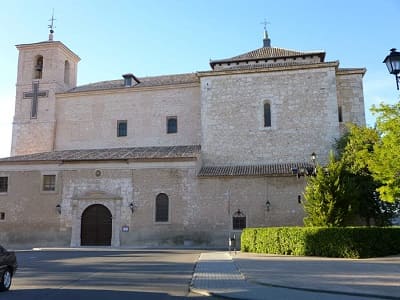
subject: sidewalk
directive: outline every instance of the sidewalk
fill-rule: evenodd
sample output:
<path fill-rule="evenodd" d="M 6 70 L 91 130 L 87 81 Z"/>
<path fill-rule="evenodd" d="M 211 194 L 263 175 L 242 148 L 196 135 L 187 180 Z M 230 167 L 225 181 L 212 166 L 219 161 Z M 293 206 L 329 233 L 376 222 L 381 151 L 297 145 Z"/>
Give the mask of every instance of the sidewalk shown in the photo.
<path fill-rule="evenodd" d="M 243 253 L 238 252 L 236 256 L 232 251 L 232 256 L 227 252 L 209 252 L 200 254 L 192 279 L 191 291 L 206 295 L 213 295 L 233 299 L 324 299 L 328 300 L 385 299 L 400 299 L 400 256 L 394 257 L 358 260 L 312 257 L 274 256 Z"/>

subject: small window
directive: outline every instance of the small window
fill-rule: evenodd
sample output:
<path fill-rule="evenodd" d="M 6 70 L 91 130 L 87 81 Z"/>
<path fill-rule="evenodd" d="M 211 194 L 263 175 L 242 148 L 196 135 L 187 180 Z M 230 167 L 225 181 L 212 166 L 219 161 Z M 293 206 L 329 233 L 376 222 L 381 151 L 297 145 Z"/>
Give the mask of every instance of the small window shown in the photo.
<path fill-rule="evenodd" d="M 342 106 L 338 106 L 338 118 L 339 122 L 343 122 L 342 111 Z"/>
<path fill-rule="evenodd" d="M 5 213 L 4 212 L 0 212 L 0 220 L 5 220 Z"/>
<path fill-rule="evenodd" d="M 56 175 L 43 175 L 43 180 L 42 191 L 55 191 L 56 189 Z"/>
<path fill-rule="evenodd" d="M 169 199 L 167 195 L 163 193 L 161 193 L 157 195 L 156 200 L 156 204 L 155 221 L 158 222 L 168 222 L 169 212 Z"/>
<path fill-rule="evenodd" d="M 177 117 L 167 117 L 167 132 L 168 134 L 173 133 L 177 133 Z"/>
<path fill-rule="evenodd" d="M 64 82 L 65 84 L 69 84 L 70 69 L 70 65 L 68 61 L 66 59 L 64 69 Z"/>
<path fill-rule="evenodd" d="M 232 218 L 233 231 L 234 230 L 241 230 L 245 228 L 246 228 L 246 216 L 238 209 L 234 214 Z"/>
<path fill-rule="evenodd" d="M 127 121 L 125 120 L 121 120 L 117 121 L 117 135 L 118 137 L 122 137 L 127 136 Z"/>
<path fill-rule="evenodd" d="M 265 104 L 264 102 L 264 127 L 271 127 L 271 107 L 270 103 L 266 102 Z"/>
<path fill-rule="evenodd" d="M 0 178 L 0 193 L 7 193 L 8 191 L 8 177 L 4 176 L 3 176 L 1 177 Z"/>

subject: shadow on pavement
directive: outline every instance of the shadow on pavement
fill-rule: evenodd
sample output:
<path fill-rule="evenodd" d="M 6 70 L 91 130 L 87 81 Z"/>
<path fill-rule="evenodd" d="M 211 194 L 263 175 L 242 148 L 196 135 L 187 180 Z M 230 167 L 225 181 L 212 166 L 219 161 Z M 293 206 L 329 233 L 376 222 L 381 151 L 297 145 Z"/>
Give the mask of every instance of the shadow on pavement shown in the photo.
<path fill-rule="evenodd" d="M 150 299 L 172 299 L 176 300 L 183 299 L 188 299 L 188 297 L 176 296 L 170 295 L 166 293 L 149 292 L 127 291 L 101 290 L 75 289 L 21 289 L 19 290 L 12 290 L 0 293 L 0 299 L 15 300 L 55 300 L 53 299 L 62 300 L 85 300 L 89 299 L 102 300 L 117 300 Z"/>

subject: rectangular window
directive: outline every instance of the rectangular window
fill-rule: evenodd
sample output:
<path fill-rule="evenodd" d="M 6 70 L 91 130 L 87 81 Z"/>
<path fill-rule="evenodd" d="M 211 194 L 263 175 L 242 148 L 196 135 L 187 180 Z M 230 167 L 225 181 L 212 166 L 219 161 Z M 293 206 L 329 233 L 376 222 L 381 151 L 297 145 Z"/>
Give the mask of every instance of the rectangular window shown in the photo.
<path fill-rule="evenodd" d="M 118 120 L 117 123 L 117 136 L 120 137 L 127 136 L 127 120 Z"/>
<path fill-rule="evenodd" d="M 5 213 L 4 212 L 0 212 L 0 220 L 5 220 Z"/>
<path fill-rule="evenodd" d="M 4 176 L 3 176 L 1 177 L 0 178 L 0 193 L 7 193 L 8 191 L 8 177 Z"/>
<path fill-rule="evenodd" d="M 264 102 L 264 127 L 271 127 L 271 107 L 270 103 L 266 102 L 265 104 Z"/>
<path fill-rule="evenodd" d="M 177 117 L 175 116 L 173 117 L 167 117 L 167 133 L 169 134 L 173 133 L 177 133 Z"/>
<path fill-rule="evenodd" d="M 42 191 L 55 191 L 56 189 L 56 175 L 43 175 L 43 180 Z"/>
<path fill-rule="evenodd" d="M 232 224 L 233 222 L 233 230 L 241 230 L 245 228 L 246 228 L 246 217 L 240 216 L 241 217 L 236 216 L 238 217 L 233 217 Z"/>

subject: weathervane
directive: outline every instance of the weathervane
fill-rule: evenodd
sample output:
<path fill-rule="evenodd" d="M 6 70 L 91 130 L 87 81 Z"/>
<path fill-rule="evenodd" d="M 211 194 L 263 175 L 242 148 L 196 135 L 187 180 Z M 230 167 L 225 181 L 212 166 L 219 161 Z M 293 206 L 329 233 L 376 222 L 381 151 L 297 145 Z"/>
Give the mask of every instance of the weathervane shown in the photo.
<path fill-rule="evenodd" d="M 56 19 L 54 17 L 54 8 L 52 11 L 52 15 L 51 19 L 47 20 L 52 22 L 50 23 L 52 24 L 48 25 L 48 26 L 49 30 L 50 28 L 49 41 L 53 41 L 53 36 L 55 25 L 54 27 L 54 22 Z"/>

